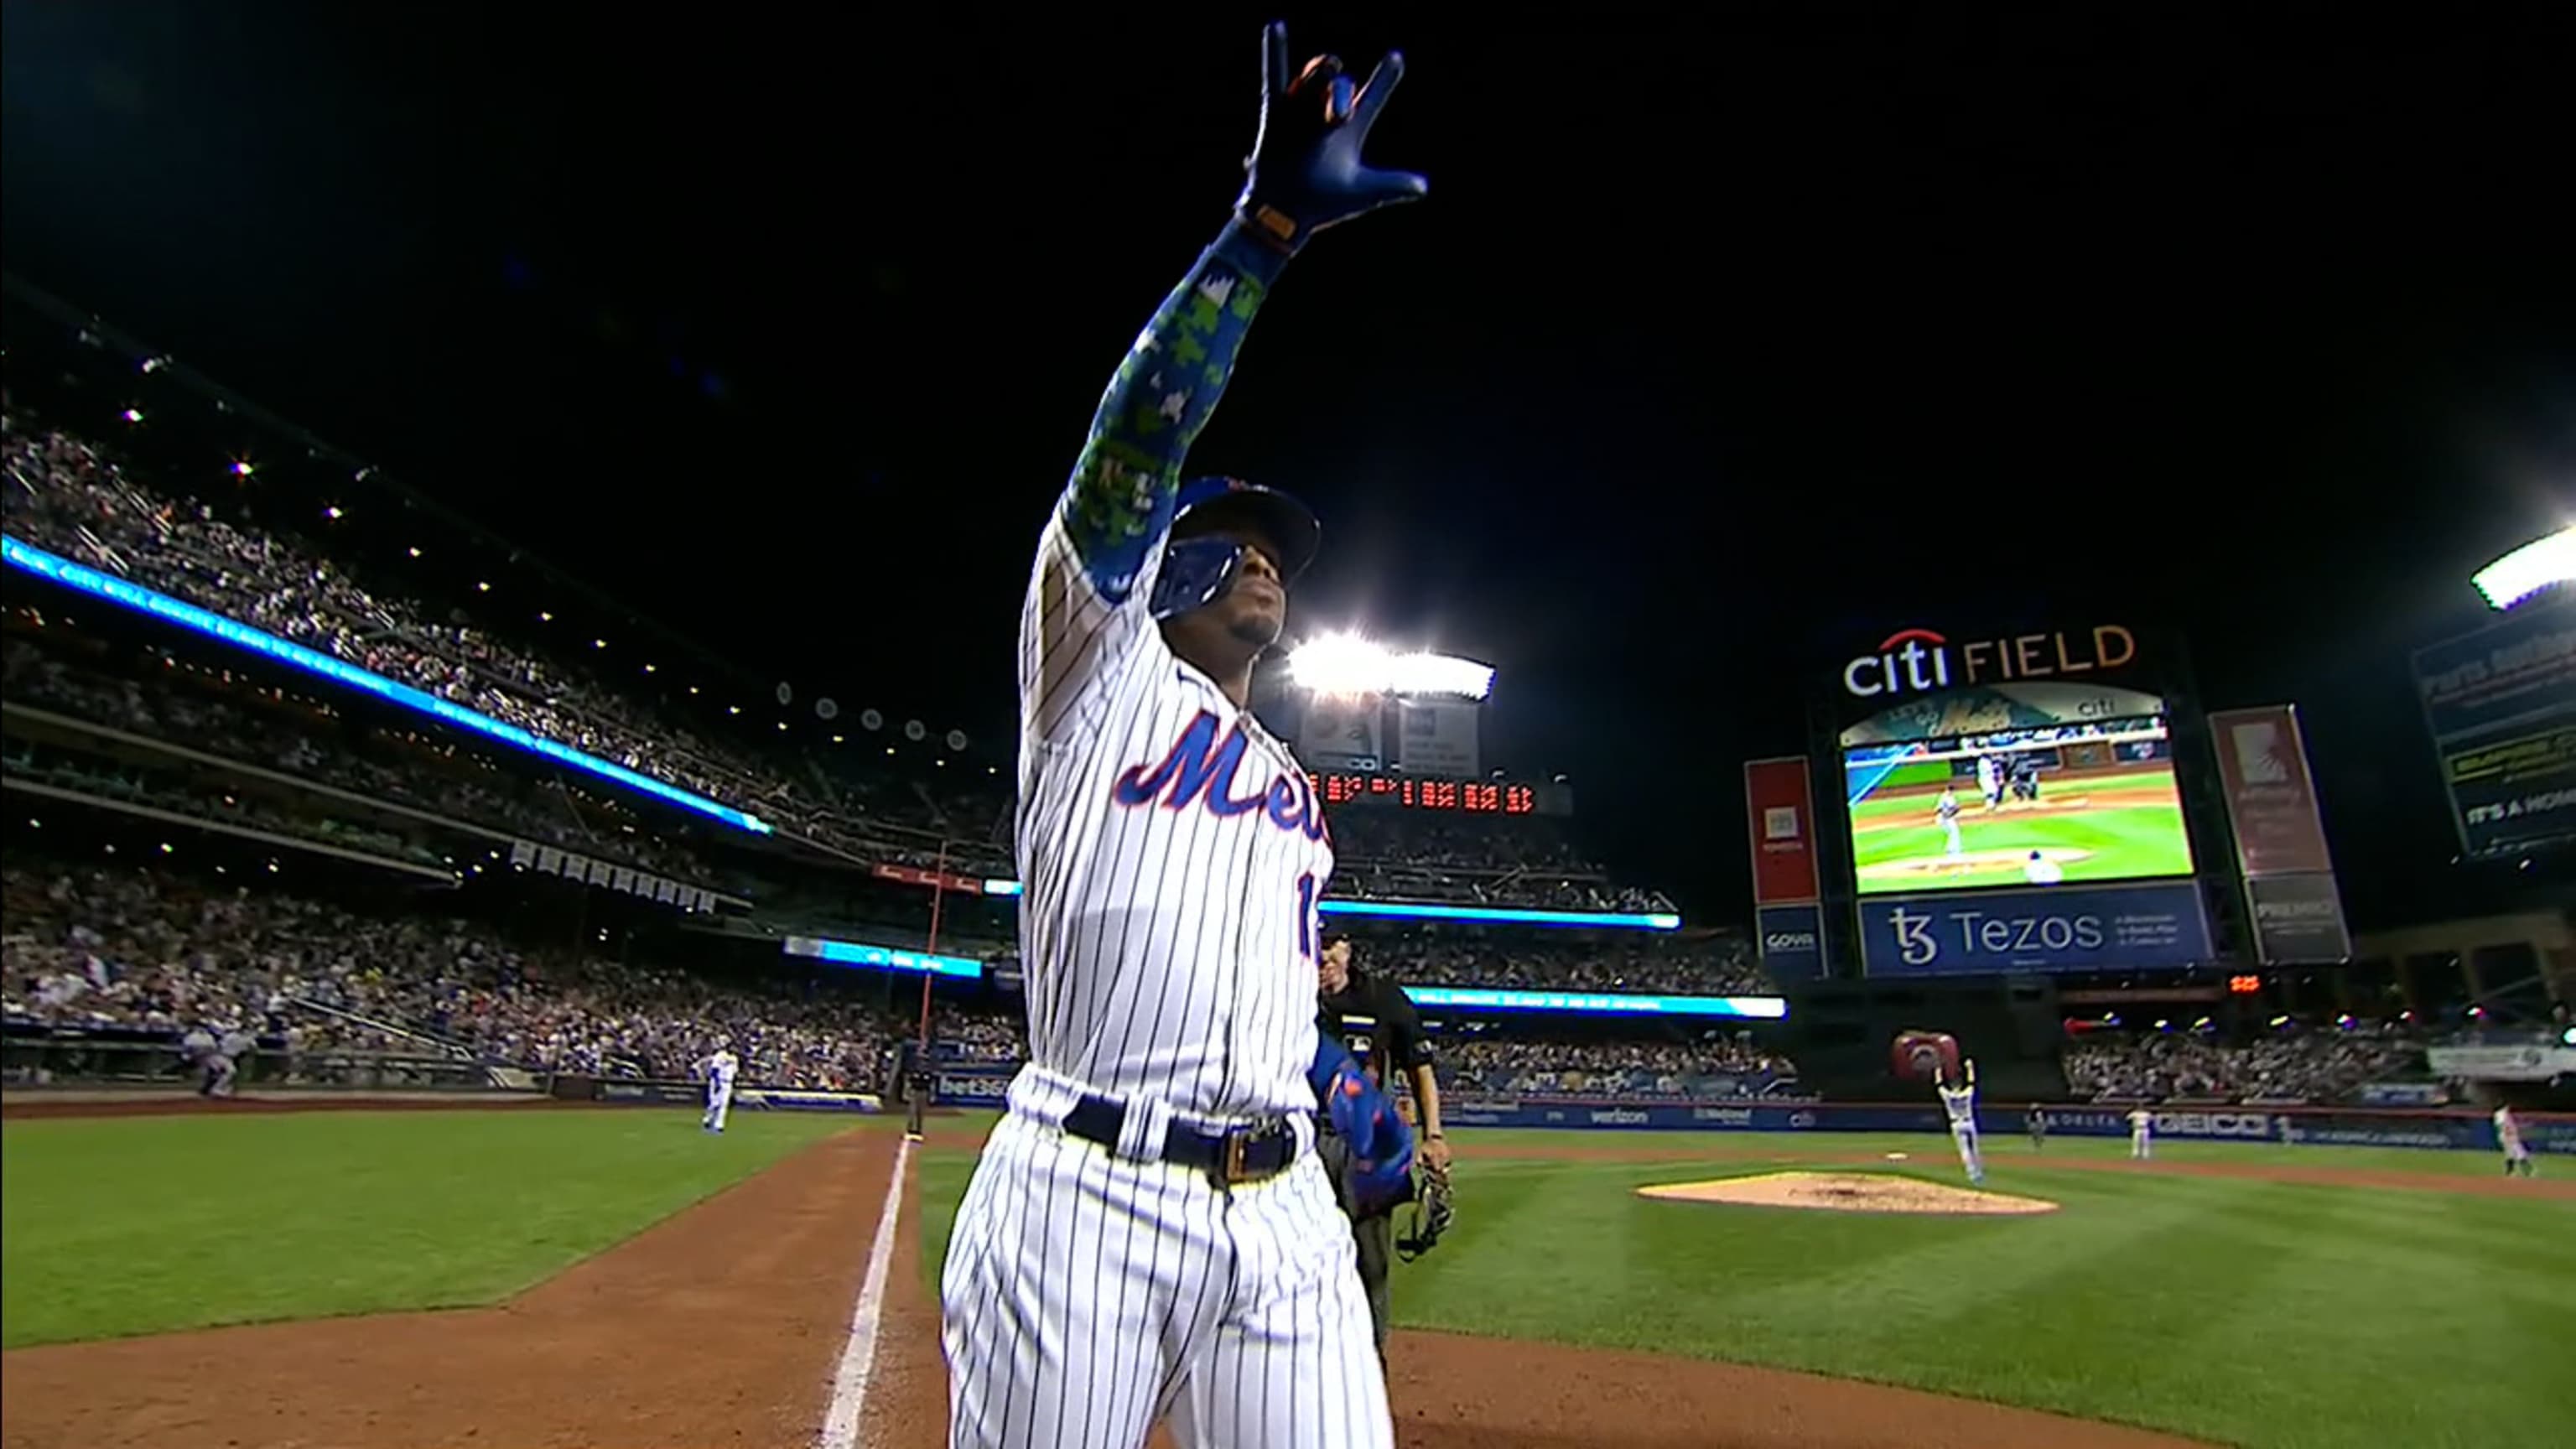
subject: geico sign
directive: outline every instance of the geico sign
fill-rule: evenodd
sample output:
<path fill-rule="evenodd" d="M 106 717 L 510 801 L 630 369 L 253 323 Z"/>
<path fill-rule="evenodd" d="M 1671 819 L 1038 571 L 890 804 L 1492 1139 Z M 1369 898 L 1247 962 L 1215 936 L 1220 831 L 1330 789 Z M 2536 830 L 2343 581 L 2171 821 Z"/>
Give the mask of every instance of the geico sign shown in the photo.
<path fill-rule="evenodd" d="M 2099 625 L 2088 633 L 2057 632 L 1951 643 L 1942 635 L 1926 629 L 1905 629 L 1890 635 L 1873 653 L 1853 658 L 1844 667 L 1841 680 L 1848 693 L 1861 698 L 1949 689 L 1994 679 L 2017 680 L 2052 678 L 2120 668 L 2134 661 L 2138 649 L 2133 634 L 2121 625 Z"/>
<path fill-rule="evenodd" d="M 2263 1138 L 2271 1135 L 2270 1118 L 2265 1114 L 2245 1114 L 2188 1112 L 2170 1113 L 2160 1112 L 2153 1115 L 2154 1129 L 2161 1133 L 2189 1136 L 2247 1137 Z"/>
<path fill-rule="evenodd" d="M 1916 913 L 1900 905 L 1888 916 L 1902 959 L 1909 965 L 1924 966 L 1940 958 L 1947 932 L 1935 929 L 1945 925 L 1956 930 L 1958 950 L 1971 956 L 1981 951 L 1998 955 L 2099 949 L 2106 940 L 2102 919 L 2092 914 L 2003 917 L 1972 910 L 1951 910 L 1946 918 Z"/>
<path fill-rule="evenodd" d="M 1812 952 L 1819 948 L 1816 933 L 1807 931 L 1781 931 L 1765 934 L 1762 945 L 1767 952 Z"/>

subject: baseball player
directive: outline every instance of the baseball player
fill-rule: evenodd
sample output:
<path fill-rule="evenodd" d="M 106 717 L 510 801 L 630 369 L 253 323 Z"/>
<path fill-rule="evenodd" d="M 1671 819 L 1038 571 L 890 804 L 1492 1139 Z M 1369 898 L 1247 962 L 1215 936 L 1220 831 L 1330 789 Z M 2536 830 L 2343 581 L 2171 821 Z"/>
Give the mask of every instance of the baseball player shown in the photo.
<path fill-rule="evenodd" d="M 1341 932 L 1328 932 L 1319 963 L 1320 1027 L 1326 1034 L 1349 1044 L 1381 1091 L 1386 1090 L 1391 1072 L 1402 1072 L 1411 1085 L 1419 1159 L 1426 1174 L 1445 1187 L 1451 1158 L 1442 1128 L 1433 1047 L 1423 1032 L 1419 1015 L 1402 986 L 1385 976 L 1355 967 L 1351 940 Z M 1342 1207 L 1351 1220 L 1359 1272 L 1368 1301 L 1381 1365 L 1387 1339 L 1394 1202 L 1363 1203 L 1346 1140 L 1327 1130 L 1317 1148 L 1342 1191 Z"/>
<path fill-rule="evenodd" d="M 1946 856 L 1956 859 L 1962 855 L 1961 833 L 1958 819 L 1961 809 L 1954 786 L 1946 785 L 1937 800 L 1936 817 L 1946 836 Z"/>
<path fill-rule="evenodd" d="M 1986 811 L 1990 813 L 2000 808 L 2003 800 L 2004 780 L 2002 765 L 1993 754 L 1980 753 L 1976 759 L 1976 775 Z"/>
<path fill-rule="evenodd" d="M 702 1118 L 702 1130 L 714 1134 L 723 1133 L 733 1096 L 740 1061 L 727 1043 L 719 1043 L 716 1049 L 697 1064 L 695 1069 L 705 1074 L 707 1102 Z"/>
<path fill-rule="evenodd" d="M 1315 1146 L 1318 1096 L 1368 1198 L 1391 1194 L 1410 1178 L 1412 1137 L 1344 1047 L 1317 1030 L 1318 899 L 1335 861 L 1320 802 L 1302 765 L 1247 707 L 1254 665 L 1282 634 L 1287 588 L 1317 552 L 1317 522 L 1288 494 L 1221 479 L 1181 483 L 1183 458 L 1220 397 L 1250 323 L 1291 259 L 1322 229 L 1424 193 L 1423 179 L 1365 165 L 1362 143 L 1403 72 L 1391 53 L 1358 90 L 1333 56 L 1291 70 L 1284 25 L 1264 30 L 1261 123 L 1235 213 L 1139 336 L 1101 399 L 1088 440 L 1039 540 L 1021 619 L 1018 867 L 1029 1050 L 961 1202 L 941 1280 L 953 1445 L 1135 1449 L 1162 1418 L 1179 1445 L 1384 1449 L 1393 1431 L 1348 1224 Z"/>
<path fill-rule="evenodd" d="M 215 1080 L 211 1095 L 230 1098 L 236 1094 L 240 1063 L 256 1051 L 256 1039 L 238 1024 L 226 1024 L 217 1047 L 214 1064 Z"/>
<path fill-rule="evenodd" d="M 182 1055 L 189 1068 L 199 1075 L 198 1095 L 208 1097 L 215 1095 L 219 1080 L 217 1063 L 221 1060 L 218 1039 L 208 1024 L 200 1024 L 184 1035 L 181 1042 Z M 220 1080 L 228 1080 L 228 1074 Z"/>
<path fill-rule="evenodd" d="M 2492 1115 L 2504 1159 L 2504 1171 L 2506 1176 L 2521 1175 L 2527 1177 L 2534 1175 L 2533 1158 L 2521 1135 L 2520 1129 L 2509 1105 L 2500 1104 Z"/>
<path fill-rule="evenodd" d="M 2131 1156 L 2133 1160 L 2149 1160 L 2152 1156 L 2152 1137 L 2153 1115 L 2147 1108 L 2140 1107 L 2129 1113 L 2127 1118 L 2132 1130 Z"/>
<path fill-rule="evenodd" d="M 1936 1091 L 1948 1120 L 1949 1129 L 1971 1184 L 1982 1184 L 1984 1176 L 1975 1110 L 1974 1062 L 1970 1059 L 1963 1062 L 1963 1080 L 1955 1087 L 1949 1084 L 1936 1067 L 1935 1074 Z"/>
<path fill-rule="evenodd" d="M 2049 1125 L 2047 1115 L 2043 1107 L 2034 1104 L 2027 1113 L 2026 1127 L 2034 1153 L 2043 1151 Z"/>

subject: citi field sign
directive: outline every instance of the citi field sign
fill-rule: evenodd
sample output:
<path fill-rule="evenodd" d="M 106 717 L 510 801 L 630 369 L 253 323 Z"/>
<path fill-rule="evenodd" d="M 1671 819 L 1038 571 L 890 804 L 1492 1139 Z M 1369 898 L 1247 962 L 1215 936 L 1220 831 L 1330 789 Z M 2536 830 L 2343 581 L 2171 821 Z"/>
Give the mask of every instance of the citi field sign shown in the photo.
<path fill-rule="evenodd" d="M 1866 699 L 1939 691 L 1995 682 L 2061 678 L 2122 668 L 2136 660 L 2138 649 L 2134 634 L 2124 626 L 2106 623 L 2085 631 L 2062 631 L 1956 642 L 1928 629 L 1910 628 L 1891 634 L 1874 652 L 1851 659 L 1843 668 L 1840 680 L 1848 694 Z"/>

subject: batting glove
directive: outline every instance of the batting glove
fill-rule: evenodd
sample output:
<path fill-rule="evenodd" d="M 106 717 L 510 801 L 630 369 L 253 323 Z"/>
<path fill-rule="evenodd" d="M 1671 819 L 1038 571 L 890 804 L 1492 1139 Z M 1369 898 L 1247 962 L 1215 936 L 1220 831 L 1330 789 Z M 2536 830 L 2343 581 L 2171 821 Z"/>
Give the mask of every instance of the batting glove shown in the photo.
<path fill-rule="evenodd" d="M 1262 113 L 1254 151 L 1246 161 L 1247 183 L 1236 209 L 1256 234 L 1283 252 L 1295 254 L 1313 233 L 1382 207 L 1419 198 L 1427 192 L 1427 180 L 1418 174 L 1371 168 L 1360 155 L 1369 132 L 1405 71 L 1401 53 L 1391 52 L 1381 59 L 1364 86 L 1355 92 L 1338 56 L 1322 55 L 1291 72 L 1285 22 L 1272 22 L 1264 30 Z"/>

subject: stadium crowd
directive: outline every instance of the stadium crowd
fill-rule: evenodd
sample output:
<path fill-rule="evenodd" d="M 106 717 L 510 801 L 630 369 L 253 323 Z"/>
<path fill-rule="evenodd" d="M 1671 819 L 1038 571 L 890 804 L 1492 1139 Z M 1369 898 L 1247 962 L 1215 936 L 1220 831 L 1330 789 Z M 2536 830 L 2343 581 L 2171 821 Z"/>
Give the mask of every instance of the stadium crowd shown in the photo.
<path fill-rule="evenodd" d="M 1795 1084 L 1796 1070 L 1787 1058 L 1732 1038 L 1714 1034 L 1699 1042 L 1645 1041 L 1544 1041 L 1482 1035 L 1443 1047 L 1443 1076 L 1450 1092 L 1582 1097 L 1700 1099 L 1760 1096 L 1777 1084 Z"/>
<path fill-rule="evenodd" d="M 486 925 L 410 914 L 370 915 L 286 893 L 207 889 L 163 872 L 103 867 L 27 868 L 0 866 L 0 896 L 7 908 L 5 1013 L 9 1022 L 41 1027 L 242 1028 L 263 1034 L 282 1050 L 393 1050 L 431 1052 L 539 1070 L 639 1077 L 679 1077 L 720 1043 L 731 1042 L 757 1084 L 833 1088 L 878 1084 L 895 1027 L 855 994 L 805 988 L 784 977 L 717 981 L 688 972 L 515 947 Z"/>
<path fill-rule="evenodd" d="M 2290 1030 L 2244 1042 L 2226 1042 L 2191 1031 L 2157 1031 L 2118 1036 L 2092 1035 L 2066 1049 L 2061 1059 L 2071 1095 L 2098 1101 L 2195 1099 L 2327 1102 L 2342 1098 L 2364 1084 L 2420 1062 L 2422 1048 L 2391 1025 L 2346 1029 Z"/>
<path fill-rule="evenodd" d="M 487 752 L 459 748 L 453 740 L 422 730 L 375 726 L 351 743 L 346 718 L 315 694 L 255 685 L 245 678 L 161 659 L 161 669 L 120 676 L 53 657 L 23 637 L 0 642 L 0 686 L 12 702 L 30 704 L 129 733 L 563 848 L 700 883 L 714 882 L 716 873 L 669 824 L 645 823 L 627 802 L 559 775 L 540 781 L 505 773 Z M 418 855 L 396 846 L 386 853 Z"/>
<path fill-rule="evenodd" d="M 317 545 L 329 523 L 301 532 L 254 519 L 248 502 L 230 499 L 223 510 L 164 491 L 90 441 L 47 428 L 13 404 L 0 409 L 0 456 L 9 531 L 39 545 L 572 747 L 762 815 L 787 835 L 857 858 L 978 875 L 1011 874 L 1009 782 L 969 770 L 941 774 L 936 784 L 831 751 L 820 758 L 779 742 L 717 739 L 555 653 L 472 626 L 453 608 L 364 585 Z M 500 779 L 478 745 L 459 754 L 455 735 L 377 727 L 363 756 L 351 757 L 339 712 L 323 700 L 244 680 L 213 680 L 257 701 L 203 688 L 180 700 L 165 680 L 89 669 L 11 642 L 10 694 L 82 717 L 464 818 L 569 849 L 598 851 L 602 820 L 614 822 L 618 858 L 666 875 L 704 881 L 706 868 L 666 832 L 629 830 L 631 811 L 559 782 L 541 806 Z M 1451 822 L 1399 810 L 1336 810 L 1337 895 L 1590 910 L 1671 911 L 1661 894 L 1612 882 L 1543 818 Z"/>

